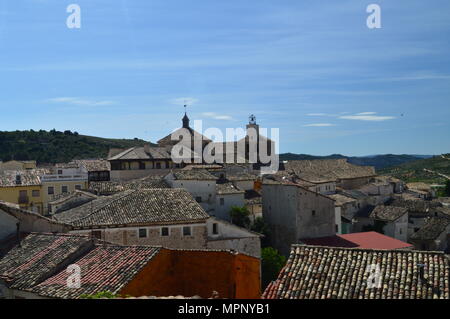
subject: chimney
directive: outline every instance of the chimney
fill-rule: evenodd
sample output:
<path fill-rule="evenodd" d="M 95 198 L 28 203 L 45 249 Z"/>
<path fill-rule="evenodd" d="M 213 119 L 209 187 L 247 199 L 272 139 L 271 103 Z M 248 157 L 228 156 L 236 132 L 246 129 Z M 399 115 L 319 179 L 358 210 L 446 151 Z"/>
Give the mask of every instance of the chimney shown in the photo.
<path fill-rule="evenodd" d="M 146 154 L 150 153 L 150 144 L 144 144 L 144 149 L 145 153 L 148 153 Z"/>
<path fill-rule="evenodd" d="M 16 175 L 16 182 L 15 180 L 16 185 L 21 185 L 22 184 L 21 175 Z"/>

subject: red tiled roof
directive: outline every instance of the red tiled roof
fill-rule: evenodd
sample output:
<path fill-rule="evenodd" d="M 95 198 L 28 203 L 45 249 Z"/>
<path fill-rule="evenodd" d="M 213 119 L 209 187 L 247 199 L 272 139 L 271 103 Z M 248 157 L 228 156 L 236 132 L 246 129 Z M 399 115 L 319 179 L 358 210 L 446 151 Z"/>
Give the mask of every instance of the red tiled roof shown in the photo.
<path fill-rule="evenodd" d="M 115 246 L 109 245 L 98 245 L 83 257 L 73 262 L 81 268 L 80 288 L 71 288 L 67 287 L 67 280 L 69 275 L 65 269 L 36 286 L 31 290 L 39 295 L 57 298 L 79 298 L 83 294 L 94 294 L 103 291 L 109 291 L 113 293 L 117 293 L 134 278 L 153 257 L 159 253 L 161 247 L 123 246 Z"/>
<path fill-rule="evenodd" d="M 365 232 L 346 234 L 325 237 L 308 239 L 304 239 L 301 241 L 308 245 L 335 247 L 356 247 L 364 249 L 388 249 L 386 250 L 395 249 L 410 248 L 414 247 L 410 244 L 374 231 L 368 231 L 370 232 Z"/>

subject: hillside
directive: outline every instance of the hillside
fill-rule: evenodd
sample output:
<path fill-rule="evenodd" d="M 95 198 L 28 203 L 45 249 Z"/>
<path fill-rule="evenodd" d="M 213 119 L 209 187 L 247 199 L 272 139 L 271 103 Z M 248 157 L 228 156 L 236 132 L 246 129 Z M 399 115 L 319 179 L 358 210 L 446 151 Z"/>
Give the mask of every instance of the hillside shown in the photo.
<path fill-rule="evenodd" d="M 443 155 L 436 156 L 429 158 L 419 160 L 380 170 L 379 173 L 394 176 L 407 182 L 417 182 L 419 181 L 429 183 L 437 183 L 441 184 L 445 183 L 446 179 L 445 177 L 438 175 L 438 173 L 448 176 L 450 176 L 450 154 L 445 154 Z"/>
<path fill-rule="evenodd" d="M 20 160 L 35 160 L 39 163 L 44 163 L 67 162 L 73 159 L 106 157 L 110 148 L 127 148 L 135 146 L 142 146 L 146 141 L 138 139 L 111 139 L 80 135 L 76 132 L 67 131 L 61 132 L 55 130 L 47 131 L 42 130 L 38 131 L 29 130 L 31 131 L 18 131 L 10 132 L 0 131 L 0 159 L 4 161 L 13 159 Z"/>
<path fill-rule="evenodd" d="M 303 154 L 298 154 L 287 153 L 283 154 L 280 154 L 280 160 L 302 160 L 325 159 L 333 159 L 346 158 L 348 162 L 356 165 L 367 166 L 374 166 L 377 170 L 399 165 L 405 163 L 415 161 L 423 158 L 431 157 L 426 155 L 396 155 L 390 154 L 382 155 L 378 155 L 359 157 L 346 156 L 339 154 L 334 154 L 326 156 L 315 156 Z"/>

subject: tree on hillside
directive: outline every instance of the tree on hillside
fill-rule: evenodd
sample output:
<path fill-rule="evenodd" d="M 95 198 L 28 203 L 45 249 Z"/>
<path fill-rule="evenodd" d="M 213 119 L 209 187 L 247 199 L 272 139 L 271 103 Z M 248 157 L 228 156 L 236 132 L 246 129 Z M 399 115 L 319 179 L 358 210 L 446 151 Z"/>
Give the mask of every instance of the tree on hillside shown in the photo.
<path fill-rule="evenodd" d="M 262 248 L 261 254 L 262 284 L 264 290 L 269 283 L 277 278 L 279 273 L 284 266 L 286 262 L 286 258 L 280 254 L 277 250 L 271 247 Z"/>
<path fill-rule="evenodd" d="M 446 183 L 446 185 L 444 189 L 444 196 L 446 197 L 450 197 L 450 180 L 447 180 Z"/>

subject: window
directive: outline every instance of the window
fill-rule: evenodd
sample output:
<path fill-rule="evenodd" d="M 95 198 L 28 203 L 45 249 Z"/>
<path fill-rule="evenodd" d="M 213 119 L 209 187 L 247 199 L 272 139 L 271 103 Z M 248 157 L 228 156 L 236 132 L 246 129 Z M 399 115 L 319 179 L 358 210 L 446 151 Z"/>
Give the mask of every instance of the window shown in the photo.
<path fill-rule="evenodd" d="M 213 223 L 212 233 L 215 235 L 219 234 L 218 233 L 218 223 Z"/>
<path fill-rule="evenodd" d="M 139 231 L 139 238 L 146 238 L 147 236 L 147 229 L 145 228 L 140 228 Z"/>
<path fill-rule="evenodd" d="M 157 162 L 159 163 L 156 163 L 156 169 L 161 169 L 161 163 Z"/>
<path fill-rule="evenodd" d="M 75 189 L 77 190 L 81 190 L 81 185 L 75 185 Z"/>
<path fill-rule="evenodd" d="M 339 228 L 337 224 L 335 224 L 335 232 L 338 233 L 339 232 Z"/>
<path fill-rule="evenodd" d="M 161 230 L 161 236 L 169 236 L 169 228 L 167 227 L 162 227 Z"/>
<path fill-rule="evenodd" d="M 58 173 L 56 174 L 61 175 L 63 174 L 63 171 L 62 170 L 58 170 Z"/>
<path fill-rule="evenodd" d="M 183 236 L 191 236 L 191 227 L 189 226 L 184 226 L 183 229 Z"/>
<path fill-rule="evenodd" d="M 40 191 L 38 190 L 33 190 L 32 192 L 32 196 L 35 197 L 39 197 L 40 195 Z"/>
<path fill-rule="evenodd" d="M 203 202 L 202 201 L 202 198 L 200 197 L 195 197 L 195 200 L 199 203 Z"/>
<path fill-rule="evenodd" d="M 54 194 L 54 187 L 50 186 L 48 188 L 48 195 L 50 195 Z"/>
<path fill-rule="evenodd" d="M 224 204 L 224 198 L 220 198 L 220 206 L 223 206 Z"/>
<path fill-rule="evenodd" d="M 316 212 L 315 210 L 312 210 L 312 216 L 315 216 Z"/>
<path fill-rule="evenodd" d="M 68 193 L 68 186 L 62 186 L 62 193 Z"/>
<path fill-rule="evenodd" d="M 144 162 L 139 162 L 139 169 L 141 170 L 145 170 L 146 169 L 145 164 Z"/>

